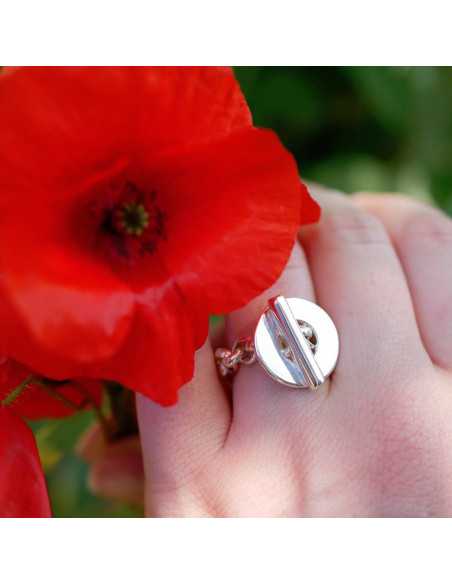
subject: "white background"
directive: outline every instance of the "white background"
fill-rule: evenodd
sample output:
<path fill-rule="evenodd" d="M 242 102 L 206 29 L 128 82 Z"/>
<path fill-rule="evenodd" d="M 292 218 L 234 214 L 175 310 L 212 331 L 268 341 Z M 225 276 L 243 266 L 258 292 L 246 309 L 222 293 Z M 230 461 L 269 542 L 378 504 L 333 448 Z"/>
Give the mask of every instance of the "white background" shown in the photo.
<path fill-rule="evenodd" d="M 47 0 L 7 0 L 2 2 L 0 13 L 0 57 L 6 65 L 39 64 L 107 64 L 184 65 L 188 64 L 295 65 L 383 64 L 426 65 L 451 64 L 451 13 L 450 2 L 435 0 L 420 2 L 416 0 L 335 0 L 226 0 L 130 0 L 126 1 L 106 0 L 51 1 Z"/>
<path fill-rule="evenodd" d="M 450 581 L 450 522 L 443 520 L 394 520 L 386 519 L 364 520 L 289 519 L 145 520 L 101 520 L 68 520 L 0 521 L 0 580 L 4 584 L 28 583 L 91 584 L 186 583 L 233 584 L 288 583 L 307 584 L 349 582 L 364 584 L 409 584 L 416 582 L 439 584 Z"/>

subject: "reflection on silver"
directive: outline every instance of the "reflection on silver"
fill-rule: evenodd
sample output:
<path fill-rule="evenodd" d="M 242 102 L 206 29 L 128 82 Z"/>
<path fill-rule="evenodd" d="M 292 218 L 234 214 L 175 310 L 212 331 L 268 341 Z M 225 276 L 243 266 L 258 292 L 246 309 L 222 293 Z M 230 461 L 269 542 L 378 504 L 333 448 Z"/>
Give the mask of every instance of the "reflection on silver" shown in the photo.
<path fill-rule="evenodd" d="M 325 378 L 317 363 L 312 350 L 287 300 L 282 295 L 269 300 L 269 307 L 265 315 L 266 325 L 272 337 L 273 344 L 275 344 L 275 337 L 274 316 L 281 331 L 277 342 L 281 347 L 281 339 L 283 339 L 283 349 L 286 344 L 290 350 L 290 353 L 279 350 L 277 353 L 288 361 L 291 355 L 296 366 L 291 368 L 292 377 L 298 386 L 303 385 L 303 379 L 311 389 L 315 389 L 325 381 Z M 293 375 L 294 368 L 297 373 Z"/>
<path fill-rule="evenodd" d="M 257 359 L 272 378 L 281 383 L 294 387 L 316 389 L 333 370 L 336 364 L 339 352 L 339 339 L 335 325 L 327 313 L 317 305 L 304 299 L 296 298 L 285 299 L 281 295 L 269 301 L 269 307 L 260 318 L 255 332 L 254 343 Z M 308 341 L 303 330 L 307 324 L 315 341 L 313 346 Z"/>
<path fill-rule="evenodd" d="M 296 388 L 308 388 L 314 390 L 320 386 L 335 368 L 339 352 L 339 340 L 336 328 L 332 320 L 324 310 L 314 303 L 300 298 L 287 298 L 278 296 L 269 300 L 267 308 L 260 318 L 255 331 L 254 338 L 239 339 L 231 350 L 222 348 L 216 350 L 215 355 L 220 374 L 224 376 L 233 375 L 241 364 L 252 364 L 256 360 L 275 381 Z"/>

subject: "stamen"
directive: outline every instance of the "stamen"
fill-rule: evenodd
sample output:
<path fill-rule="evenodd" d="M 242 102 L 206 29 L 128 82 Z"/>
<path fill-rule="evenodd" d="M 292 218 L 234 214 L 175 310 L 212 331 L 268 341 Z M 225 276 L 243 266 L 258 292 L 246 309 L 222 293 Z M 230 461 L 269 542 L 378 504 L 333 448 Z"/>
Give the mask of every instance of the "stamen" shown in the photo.
<path fill-rule="evenodd" d="M 149 225 L 149 214 L 143 204 L 136 202 L 130 202 L 122 205 L 117 211 L 117 219 L 116 224 L 119 230 L 129 235 L 140 237 Z"/>
<path fill-rule="evenodd" d="M 132 266 L 145 255 L 151 255 L 155 253 L 161 241 L 167 240 L 166 225 L 166 213 L 159 207 L 157 193 L 152 190 L 146 191 L 138 188 L 132 183 L 127 181 L 111 188 L 104 200 L 90 209 L 97 227 L 94 245 L 103 251 L 112 259 Z"/>

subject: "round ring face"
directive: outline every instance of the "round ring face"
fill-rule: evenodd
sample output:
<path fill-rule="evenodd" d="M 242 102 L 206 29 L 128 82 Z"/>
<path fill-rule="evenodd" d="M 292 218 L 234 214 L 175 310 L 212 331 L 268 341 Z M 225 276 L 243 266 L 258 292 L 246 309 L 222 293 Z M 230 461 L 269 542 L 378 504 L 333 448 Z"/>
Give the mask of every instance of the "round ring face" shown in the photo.
<path fill-rule="evenodd" d="M 267 309 L 259 320 L 256 328 L 254 340 L 256 355 L 259 362 L 271 377 L 280 383 L 296 388 L 308 388 L 309 384 L 294 358 L 290 347 L 271 310 Z M 308 324 L 313 330 L 315 342 L 315 346 L 312 351 L 316 363 L 325 378 L 335 369 L 339 352 L 339 340 L 337 330 L 331 318 L 321 307 L 307 300 L 298 298 L 288 298 L 287 302 L 293 315 L 300 325 Z"/>

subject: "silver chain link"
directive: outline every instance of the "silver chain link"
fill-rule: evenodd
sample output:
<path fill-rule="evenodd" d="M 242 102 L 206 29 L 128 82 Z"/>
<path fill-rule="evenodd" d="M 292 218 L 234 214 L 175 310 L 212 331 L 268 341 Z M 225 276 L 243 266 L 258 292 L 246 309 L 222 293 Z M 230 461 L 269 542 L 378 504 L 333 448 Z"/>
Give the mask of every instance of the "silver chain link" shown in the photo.
<path fill-rule="evenodd" d="M 224 377 L 236 373 L 240 365 L 250 365 L 255 362 L 256 358 L 254 343 L 251 337 L 246 337 L 236 341 L 231 349 L 223 348 L 216 349 L 215 353 L 215 357 L 220 375 Z"/>
<path fill-rule="evenodd" d="M 223 377 L 231 376 L 236 373 L 240 365 L 252 365 L 256 360 L 256 356 L 254 344 L 252 337 L 245 337 L 236 341 L 231 349 L 223 348 L 217 348 L 215 352 L 215 358 L 220 375 Z M 315 351 L 316 345 L 316 340 L 314 340 L 314 333 L 312 328 L 307 322 L 299 322 L 303 334 L 307 340 L 312 350 Z M 290 354 L 286 354 L 286 357 L 290 358 Z M 282 349 L 284 353 L 287 349 Z"/>

